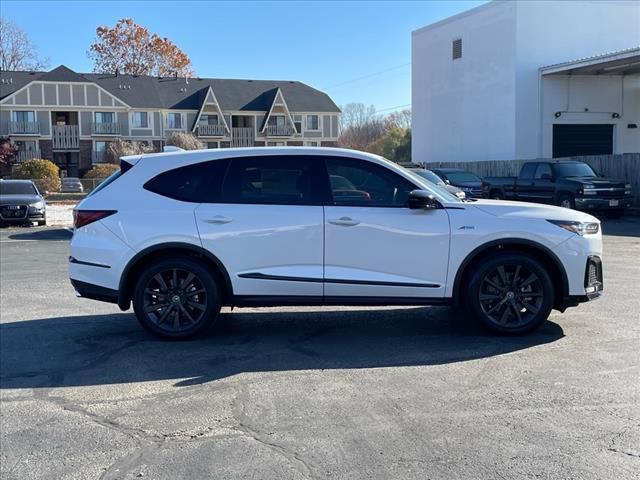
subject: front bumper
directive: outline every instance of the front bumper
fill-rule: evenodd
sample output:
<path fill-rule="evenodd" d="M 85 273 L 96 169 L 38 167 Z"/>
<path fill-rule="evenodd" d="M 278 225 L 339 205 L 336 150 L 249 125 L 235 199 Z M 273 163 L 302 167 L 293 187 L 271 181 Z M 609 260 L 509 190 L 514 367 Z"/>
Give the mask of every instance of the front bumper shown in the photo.
<path fill-rule="evenodd" d="M 568 308 L 576 306 L 581 303 L 587 302 L 598 298 L 602 296 L 604 287 L 603 282 L 603 272 L 601 258 L 592 254 L 587 259 L 584 276 L 584 295 L 571 295 L 563 298 L 561 304 L 557 306 L 557 309 L 563 312 Z"/>
<path fill-rule="evenodd" d="M 632 202 L 632 198 L 629 196 L 614 198 L 608 198 L 590 197 L 584 196 L 586 197 L 576 197 L 575 202 L 576 208 L 580 210 L 618 210 L 631 207 Z"/>
<path fill-rule="evenodd" d="M 46 208 L 36 209 L 32 206 L 22 204 L 24 205 L 6 205 L 0 206 L 0 222 L 5 223 L 21 223 L 37 221 L 41 221 L 46 219 Z"/>

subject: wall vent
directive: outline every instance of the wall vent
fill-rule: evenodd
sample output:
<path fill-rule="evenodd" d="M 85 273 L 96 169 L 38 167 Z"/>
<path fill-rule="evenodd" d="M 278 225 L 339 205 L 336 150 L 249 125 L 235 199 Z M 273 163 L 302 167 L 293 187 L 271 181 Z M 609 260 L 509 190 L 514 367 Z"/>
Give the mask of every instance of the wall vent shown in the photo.
<path fill-rule="evenodd" d="M 459 38 L 452 41 L 452 57 L 454 60 L 462 57 L 462 40 L 463 39 Z"/>

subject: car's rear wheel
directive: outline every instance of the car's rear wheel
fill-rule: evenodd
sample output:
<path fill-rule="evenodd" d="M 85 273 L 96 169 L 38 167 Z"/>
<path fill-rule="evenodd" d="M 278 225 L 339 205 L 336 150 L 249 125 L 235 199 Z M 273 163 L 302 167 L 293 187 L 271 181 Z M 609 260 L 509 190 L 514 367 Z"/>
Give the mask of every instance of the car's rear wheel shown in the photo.
<path fill-rule="evenodd" d="M 215 320 L 221 308 L 219 289 L 212 274 L 199 263 L 187 257 L 179 257 L 160 261 L 149 266 L 143 271 L 135 285 L 133 295 L 133 303 L 135 314 L 144 328 L 161 337 L 169 339 L 185 339 L 201 335 L 208 329 Z"/>
<path fill-rule="evenodd" d="M 554 291 L 552 282 L 544 266 L 535 259 L 521 253 L 503 253 L 490 258 L 478 265 L 472 274 L 468 286 L 467 297 L 470 308 L 480 322 L 494 332 L 513 335 L 527 333 L 538 327 L 548 318 L 554 303 Z"/>

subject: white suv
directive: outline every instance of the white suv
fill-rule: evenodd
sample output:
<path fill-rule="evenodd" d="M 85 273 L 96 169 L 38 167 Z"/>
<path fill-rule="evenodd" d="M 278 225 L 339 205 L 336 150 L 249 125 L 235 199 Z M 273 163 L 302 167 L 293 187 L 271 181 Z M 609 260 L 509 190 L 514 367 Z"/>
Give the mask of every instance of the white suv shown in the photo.
<path fill-rule="evenodd" d="M 214 321 L 222 306 L 330 305 L 442 305 L 465 306 L 487 327 L 505 334 L 525 333 L 542 324 L 553 308 L 561 310 L 600 295 L 602 288 L 602 243 L 599 220 L 585 213 L 546 205 L 488 200 L 463 201 L 419 176 L 380 157 L 355 151 L 329 148 L 255 148 L 169 152 L 122 158 L 121 170 L 108 179 L 79 204 L 75 212 L 75 230 L 71 244 L 70 279 L 79 296 L 116 303 L 125 311 L 132 303 L 138 319 L 147 330 L 167 338 L 187 338 L 204 332 Z"/>

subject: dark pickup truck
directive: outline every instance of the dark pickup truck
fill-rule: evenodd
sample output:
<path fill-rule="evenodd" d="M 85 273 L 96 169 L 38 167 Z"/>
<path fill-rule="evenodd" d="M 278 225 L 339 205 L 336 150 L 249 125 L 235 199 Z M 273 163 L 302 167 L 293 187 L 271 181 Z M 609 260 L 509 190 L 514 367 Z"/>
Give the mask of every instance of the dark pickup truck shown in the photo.
<path fill-rule="evenodd" d="M 490 198 L 496 199 L 515 200 L 559 205 L 563 207 L 581 210 L 599 210 L 608 212 L 609 216 L 616 217 L 621 216 L 626 208 L 631 207 L 631 185 L 622 181 L 604 178 L 600 176 L 587 163 L 572 161 L 537 161 L 525 163 L 522 168 L 518 177 L 488 177 L 484 179 Z"/>

